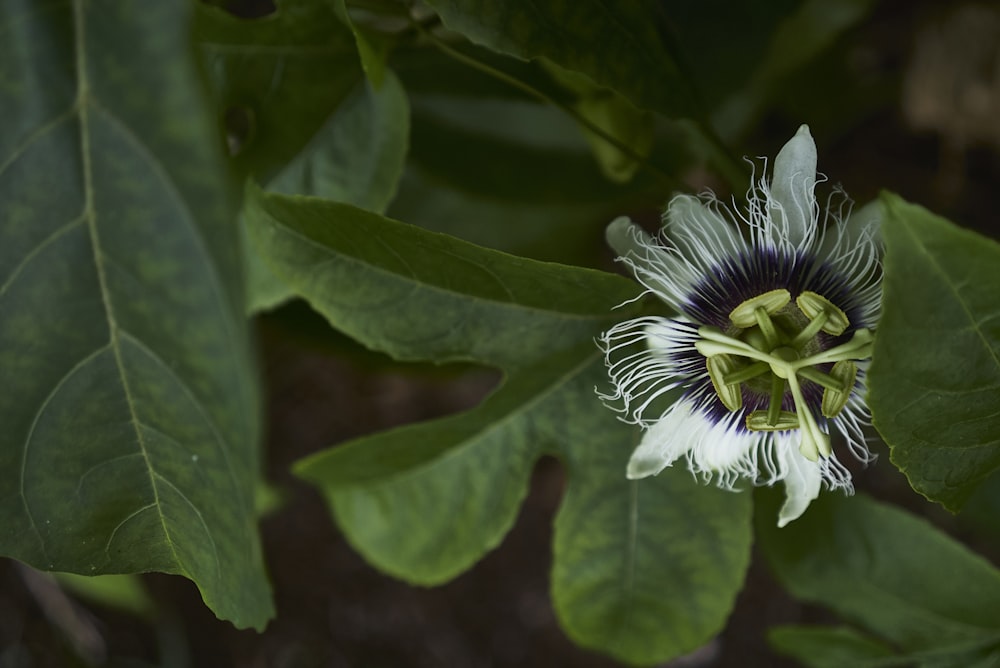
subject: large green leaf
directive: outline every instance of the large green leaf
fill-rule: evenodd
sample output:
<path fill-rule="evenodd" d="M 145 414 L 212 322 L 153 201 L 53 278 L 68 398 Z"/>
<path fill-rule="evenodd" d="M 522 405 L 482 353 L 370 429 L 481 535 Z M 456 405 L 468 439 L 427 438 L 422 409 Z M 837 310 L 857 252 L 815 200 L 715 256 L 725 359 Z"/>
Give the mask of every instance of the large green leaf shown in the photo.
<path fill-rule="evenodd" d="M 591 270 L 525 260 L 402 223 L 339 202 L 264 193 L 254 187 L 248 191 L 247 218 L 252 237 L 274 272 L 336 327 L 367 346 L 402 360 L 476 361 L 512 369 L 592 338 L 609 317 L 611 308 L 637 294 L 636 285 L 619 277 Z"/>
<path fill-rule="evenodd" d="M 808 522 L 800 521 L 781 529 L 773 528 L 768 507 L 779 502 L 772 494 L 761 507 L 757 524 L 759 540 L 779 580 L 797 598 L 822 604 L 894 645 L 903 654 L 959 655 L 1000 642 L 1000 573 L 984 560 L 914 516 L 867 498 L 825 494 L 809 507 Z"/>
<path fill-rule="evenodd" d="M 317 485 L 326 494 L 337 521 L 353 545 L 373 564 L 397 577 L 423 585 L 436 584 L 453 578 L 498 545 L 512 525 L 525 494 L 534 462 L 544 449 L 553 450 L 561 431 L 554 417 L 572 409 L 582 388 L 595 404 L 591 382 L 582 386 L 579 377 L 593 367 L 596 351 L 591 346 L 556 355 L 531 368 L 514 374 L 478 408 L 456 416 L 381 433 L 319 453 L 296 464 L 295 473 Z"/>
<path fill-rule="evenodd" d="M 599 649 L 630 663 L 653 664 L 695 650 L 723 628 L 742 585 L 750 557 L 752 496 L 748 493 L 732 493 L 699 483 L 680 465 L 653 477 L 637 481 L 626 480 L 623 471 L 640 432 L 592 406 L 582 382 L 577 399 L 562 412 L 549 415 L 560 431 L 559 445 L 569 473 L 569 485 L 555 524 L 553 584 L 553 599 L 558 615 L 570 636 L 582 646 Z M 589 384 L 606 385 L 603 365 L 597 367 Z"/>
<path fill-rule="evenodd" d="M 234 164 L 242 172 L 266 180 L 298 153 L 363 77 L 351 31 L 338 20 L 331 5 L 323 0 L 278 0 L 275 13 L 263 18 L 249 20 L 237 18 L 217 8 L 198 3 L 196 33 L 214 87 L 220 121 L 225 123 Z"/>
<path fill-rule="evenodd" d="M 404 359 L 466 359 L 503 366 L 507 381 L 479 407 L 459 415 L 369 436 L 299 461 L 295 471 L 322 490 L 348 540 L 377 568 L 417 584 L 435 584 L 455 576 L 497 545 L 513 523 L 536 459 L 545 452 L 562 457 L 569 469 L 569 491 L 557 523 L 553 596 L 565 628 L 581 644 L 636 662 L 664 660 L 700 646 L 722 627 L 741 583 L 749 557 L 749 497 L 699 486 L 681 469 L 641 483 L 626 480 L 625 463 L 638 434 L 600 404 L 593 387 L 606 384 L 606 372 L 592 338 L 614 317 L 609 308 L 637 291 L 631 282 L 599 272 L 520 259 L 331 202 L 254 192 L 249 195 L 250 226 L 278 273 L 332 323 L 368 346 Z"/>
<path fill-rule="evenodd" d="M 893 195 L 884 195 L 887 215 L 883 230 L 886 247 L 883 310 L 870 375 L 870 399 L 875 425 L 891 448 L 891 459 L 907 476 L 915 490 L 955 511 L 960 508 L 976 486 L 1000 467 L 1000 311 L 1000 245 L 959 227 Z"/>
<path fill-rule="evenodd" d="M 0 4 L 0 105 L 6 117 L 0 131 L 0 361 L 4 383 L 0 407 L 0 551 L 42 569 L 89 574 L 159 571 L 187 576 L 197 584 L 211 609 L 238 626 L 262 628 L 273 612 L 253 512 L 253 488 L 258 475 L 258 400 L 242 308 L 241 275 L 233 213 L 226 200 L 219 140 L 212 129 L 189 50 L 189 17 L 183 3 L 135 4 L 96 0 L 55 3 L 7 2 Z"/>

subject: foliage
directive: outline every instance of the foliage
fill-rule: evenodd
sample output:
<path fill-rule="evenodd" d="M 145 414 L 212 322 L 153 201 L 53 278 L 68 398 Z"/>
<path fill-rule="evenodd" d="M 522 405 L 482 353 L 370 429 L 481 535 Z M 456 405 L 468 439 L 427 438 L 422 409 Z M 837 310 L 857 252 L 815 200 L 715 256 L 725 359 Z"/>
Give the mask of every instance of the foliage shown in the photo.
<path fill-rule="evenodd" d="M 497 369 L 503 381 L 471 410 L 338 444 L 296 462 L 292 472 L 320 490 L 339 529 L 373 567 L 414 584 L 435 585 L 457 577 L 503 541 L 516 519 L 538 458 L 553 455 L 565 468 L 566 490 L 554 522 L 551 598 L 560 623 L 574 642 L 632 664 L 662 663 L 703 646 L 724 628 L 748 569 L 755 535 L 781 584 L 796 598 L 832 608 L 850 626 L 778 628 L 772 644 L 808 665 L 992 665 L 1000 644 L 1000 574 L 969 549 L 898 508 L 825 491 L 806 516 L 783 529 L 774 528 L 774 494 L 729 493 L 701 483 L 679 467 L 637 482 L 625 479 L 625 463 L 640 434 L 597 399 L 608 377 L 594 337 L 621 319 L 663 311 L 634 282 L 603 270 L 600 230 L 614 214 L 654 210 L 706 169 L 740 195 L 750 176 L 735 147 L 782 92 L 782 85 L 866 16 L 871 0 L 783 0 L 752 9 L 714 1 L 702 3 L 428 0 L 427 6 L 387 0 L 283 0 L 265 17 L 247 20 L 201 3 L 1 2 L 0 70 L 0 374 L 0 553 L 41 569 L 89 576 L 160 571 L 194 580 L 210 610 L 238 627 L 264 628 L 274 612 L 257 529 L 262 414 L 249 317 L 296 299 L 306 303 L 333 329 L 398 362 L 469 363 Z M 891 450 L 891 460 L 918 493 L 957 511 L 1000 465 L 999 252 L 996 243 L 885 193 L 883 312 L 869 376 L 874 425 Z M 146 594 L 131 580 L 94 580 L 90 591 L 152 616 Z"/>

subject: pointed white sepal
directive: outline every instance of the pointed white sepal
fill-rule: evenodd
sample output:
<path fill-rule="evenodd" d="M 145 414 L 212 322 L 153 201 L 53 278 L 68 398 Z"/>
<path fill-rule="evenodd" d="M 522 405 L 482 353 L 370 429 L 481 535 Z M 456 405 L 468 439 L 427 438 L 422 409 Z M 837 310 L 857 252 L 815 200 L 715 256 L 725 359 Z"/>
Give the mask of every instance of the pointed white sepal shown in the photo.
<path fill-rule="evenodd" d="M 626 474 L 629 479 L 639 479 L 659 474 L 662 470 L 684 455 L 690 447 L 690 439 L 684 437 L 692 425 L 690 420 L 697 420 L 698 416 L 692 414 L 693 407 L 686 401 L 677 401 L 666 412 L 661 419 L 644 432 L 642 440 L 633 453 L 628 463 Z"/>
<path fill-rule="evenodd" d="M 785 144 L 776 157 L 770 187 L 771 206 L 770 210 L 771 224 L 769 231 L 772 242 L 781 249 L 786 242 L 792 249 L 799 249 L 810 242 L 815 235 L 817 225 L 815 208 L 816 204 L 814 190 L 816 182 L 817 150 L 807 125 L 802 125 L 794 137 Z"/>
<path fill-rule="evenodd" d="M 787 442 L 777 453 L 780 461 L 780 465 L 784 472 L 784 481 L 786 496 L 785 502 L 780 510 L 777 525 L 780 529 L 802 515 L 810 503 L 818 497 L 821 485 L 822 475 L 819 465 L 803 456 L 793 444 Z"/>

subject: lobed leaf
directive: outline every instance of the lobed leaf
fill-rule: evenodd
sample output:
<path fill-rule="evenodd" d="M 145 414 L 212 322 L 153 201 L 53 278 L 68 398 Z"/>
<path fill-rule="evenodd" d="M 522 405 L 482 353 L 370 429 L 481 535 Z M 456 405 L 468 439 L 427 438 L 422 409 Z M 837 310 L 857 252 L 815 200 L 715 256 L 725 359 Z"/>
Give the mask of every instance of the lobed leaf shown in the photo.
<path fill-rule="evenodd" d="M 395 576 L 422 585 L 437 584 L 457 576 L 497 545 L 512 526 L 527 489 L 533 465 L 542 452 L 553 449 L 560 434 L 557 419 L 579 401 L 581 390 L 596 404 L 591 382 L 579 383 L 581 377 L 591 378 L 597 352 L 589 345 L 559 354 L 512 374 L 496 392 L 477 408 L 459 415 L 376 434 L 318 453 L 297 463 L 294 472 L 322 489 L 340 526 L 352 544 L 373 565 Z"/>
<path fill-rule="evenodd" d="M 6 121 L 0 128 L 0 362 L 4 382 L 0 412 L 0 551 L 39 568 L 86 574 L 162 571 L 192 578 L 215 613 L 241 627 L 263 628 L 273 613 L 253 509 L 253 488 L 258 475 L 257 385 L 242 308 L 241 274 L 232 211 L 226 202 L 219 145 L 201 95 L 188 41 L 189 15 L 181 3 L 158 3 L 143 7 L 104 0 L 51 3 L 0 2 L 0 98 Z"/>
<path fill-rule="evenodd" d="M 252 232 L 279 274 L 333 324 L 368 346 L 404 359 L 465 359 L 501 366 L 509 374 L 505 383 L 479 407 L 462 414 L 363 438 L 312 456 L 298 463 L 295 472 L 320 488 L 349 541 L 377 568 L 417 584 L 436 584 L 457 575 L 498 544 L 514 522 L 536 459 L 545 452 L 562 456 L 570 471 L 569 491 L 557 525 L 553 594 L 562 622 L 578 642 L 635 662 L 663 660 L 698 647 L 723 627 L 750 558 L 749 497 L 703 487 L 678 470 L 641 484 L 626 480 L 624 466 L 637 434 L 600 405 L 593 388 L 607 382 L 601 356 L 591 340 L 607 323 L 612 306 L 637 292 L 633 283 L 600 272 L 531 261 L 488 250 L 342 204 L 263 193 L 255 189 L 248 193 L 248 218 Z"/>
<path fill-rule="evenodd" d="M 905 473 L 914 490 L 956 512 L 979 484 L 1000 467 L 1000 311 L 1000 245 L 959 227 L 889 193 L 883 196 L 886 212 L 883 234 L 886 247 L 883 309 L 869 377 L 870 401 L 875 425 L 890 446 L 892 462 Z"/>

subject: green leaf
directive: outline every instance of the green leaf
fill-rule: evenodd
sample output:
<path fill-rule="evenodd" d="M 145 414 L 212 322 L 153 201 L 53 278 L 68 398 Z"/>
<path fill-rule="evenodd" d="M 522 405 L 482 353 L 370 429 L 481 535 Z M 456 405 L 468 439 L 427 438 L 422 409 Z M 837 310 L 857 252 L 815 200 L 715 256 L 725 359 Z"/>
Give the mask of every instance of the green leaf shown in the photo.
<path fill-rule="evenodd" d="M 633 664 L 654 664 L 685 654 L 705 644 L 723 628 L 745 577 L 750 558 L 752 497 L 747 493 L 732 493 L 699 483 L 680 465 L 653 477 L 633 482 L 625 478 L 626 464 L 639 433 L 636 427 L 619 423 L 606 412 L 594 414 L 582 398 L 557 418 L 563 432 L 561 442 L 570 482 L 555 524 L 553 583 L 553 600 L 560 619 L 569 636 L 582 646 L 600 650 Z M 606 385 L 606 372 L 601 365 L 592 382 Z"/>
<path fill-rule="evenodd" d="M 268 179 L 298 153 L 363 77 L 352 32 L 339 21 L 328 3 L 318 0 L 277 0 L 275 12 L 263 18 L 248 20 L 237 18 L 217 8 L 197 2 L 195 31 L 214 89 L 220 120 L 225 122 L 233 163 L 241 174 L 251 174 L 262 180 Z"/>
<path fill-rule="evenodd" d="M 324 492 L 338 523 L 352 545 L 374 565 L 395 576 L 422 585 L 439 584 L 460 574 L 498 544 L 513 524 L 527 489 L 533 462 L 561 436 L 556 418 L 572 408 L 583 390 L 593 404 L 597 404 L 592 385 L 576 382 L 580 375 L 592 369 L 598 352 L 590 345 L 553 356 L 531 368 L 515 373 L 478 408 L 458 415 L 365 437 L 305 459 L 296 464 L 294 473 L 314 483 Z"/>
<path fill-rule="evenodd" d="M 840 668 L 844 666 L 863 668 L 886 665 L 898 665 L 898 658 L 893 660 L 895 654 L 890 646 L 848 627 L 781 626 L 771 630 L 768 634 L 769 643 L 780 652 L 794 658 L 808 668 Z"/>
<path fill-rule="evenodd" d="M 595 271 L 527 260 L 484 249 L 445 235 L 430 232 L 345 204 L 311 198 L 291 197 L 248 190 L 247 221 L 259 252 L 265 256 L 274 272 L 337 328 L 369 347 L 401 360 L 474 361 L 514 369 L 583 341 L 589 341 L 609 319 L 611 308 L 636 295 L 636 285 L 624 279 Z"/>
<path fill-rule="evenodd" d="M 248 195 L 250 227 L 278 273 L 335 326 L 368 346 L 402 359 L 473 360 L 503 367 L 509 377 L 481 406 L 462 414 L 363 438 L 312 456 L 296 465 L 296 473 L 320 487 L 346 537 L 373 565 L 393 575 L 423 585 L 440 583 L 459 574 L 499 543 L 514 521 L 536 459 L 543 453 L 558 454 L 568 463 L 570 479 L 566 503 L 557 522 L 554 598 L 564 626 L 580 643 L 632 661 L 664 660 L 700 646 L 723 626 L 750 559 L 749 497 L 699 486 L 683 470 L 638 484 L 625 479 L 625 464 L 638 432 L 601 406 L 593 387 L 607 383 L 602 357 L 591 339 L 616 316 L 609 309 L 637 292 L 633 283 L 600 272 L 531 261 L 488 250 L 345 205 L 308 198 L 293 198 L 251 190 Z"/>
<path fill-rule="evenodd" d="M 984 560 L 914 516 L 862 496 L 852 498 L 826 493 L 811 505 L 805 518 L 779 530 L 772 525 L 770 506 L 778 506 L 777 494 L 768 495 L 758 510 L 757 530 L 760 544 L 778 579 L 796 598 L 825 605 L 907 653 L 965 651 L 973 647 L 1000 642 L 1000 623 L 995 612 L 1000 608 L 1000 573 Z"/>
<path fill-rule="evenodd" d="M 883 309 L 869 377 L 870 401 L 875 425 L 891 448 L 891 459 L 906 475 L 914 489 L 954 511 L 959 509 L 979 484 L 1000 467 L 1000 314 L 1000 245 L 886 193 L 883 198 L 887 216 L 882 230 L 886 246 Z"/>
<path fill-rule="evenodd" d="M 263 628 L 273 611 L 261 556 L 252 499 L 258 472 L 258 397 L 246 323 L 242 315 L 241 275 L 233 213 L 227 201 L 218 137 L 213 133 L 189 50 L 189 17 L 183 3 L 154 3 L 143 7 L 104 0 L 56 4 L 8 2 L 0 14 L 0 32 L 21 37 L 0 43 L 0 106 L 6 115 L 0 134 L 0 360 L 4 381 L 0 414 L 0 551 L 39 568 L 89 574 L 162 571 L 192 578 L 212 611 L 240 627 Z"/>
<path fill-rule="evenodd" d="M 448 28 L 463 34 L 472 41 L 496 51 L 522 59 L 546 58 L 564 68 L 585 74 L 598 84 L 622 93 L 639 107 L 674 116 L 694 115 L 698 107 L 688 80 L 683 76 L 664 34 L 668 32 L 666 17 L 659 5 L 651 0 L 641 0 L 625 3 L 609 3 L 598 0 L 580 0 L 570 3 L 559 0 L 541 0 L 531 3 L 506 2 L 502 0 L 428 0 Z"/>
<path fill-rule="evenodd" d="M 298 155 L 268 184 L 268 188 L 287 194 L 312 195 L 347 203 L 379 213 L 383 213 L 394 195 L 405 163 L 409 139 L 409 107 L 405 91 L 392 71 L 385 71 L 382 87 L 376 89 L 361 81 L 327 120 Z"/>
<path fill-rule="evenodd" d="M 384 80 L 386 69 L 386 64 L 390 49 L 390 44 L 387 38 L 364 29 L 353 21 L 348 10 L 346 0 L 328 0 L 332 5 L 334 11 L 341 22 L 350 29 L 355 40 L 356 46 L 362 67 L 369 82 L 376 88 L 380 88 Z"/>
<path fill-rule="evenodd" d="M 384 74 L 383 85 L 377 90 L 361 81 L 303 149 L 269 184 L 268 188 L 289 194 L 308 194 L 348 203 L 380 213 L 384 211 L 395 194 L 405 161 L 409 140 L 409 109 L 405 91 L 390 70 Z M 252 245 L 247 245 L 248 287 L 248 310 L 254 312 L 269 309 L 295 296 L 294 291 L 274 275 Z"/>
<path fill-rule="evenodd" d="M 750 561 L 750 497 L 699 485 L 681 469 L 641 482 L 628 481 L 623 472 L 636 432 L 600 406 L 592 388 L 607 382 L 599 353 L 587 343 L 513 373 L 502 387 L 473 411 L 360 439 L 301 460 L 294 471 L 322 489 L 342 531 L 369 562 L 392 575 L 420 585 L 437 584 L 458 575 L 498 544 L 512 525 L 527 489 L 533 463 L 541 453 L 559 454 L 569 467 L 569 488 L 556 523 L 553 597 L 561 622 L 577 643 L 635 663 L 663 661 L 701 646 L 723 627 Z"/>
<path fill-rule="evenodd" d="M 998 658 L 996 643 L 971 643 L 966 646 L 955 646 L 920 652 L 898 653 L 886 644 L 848 627 L 828 627 L 784 626 L 773 629 L 768 635 L 770 643 L 780 652 L 795 658 L 808 668 L 840 668 L 847 666 L 854 668 L 980 668 L 996 667 Z"/>

